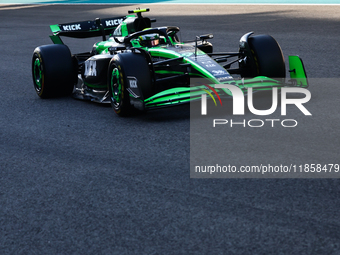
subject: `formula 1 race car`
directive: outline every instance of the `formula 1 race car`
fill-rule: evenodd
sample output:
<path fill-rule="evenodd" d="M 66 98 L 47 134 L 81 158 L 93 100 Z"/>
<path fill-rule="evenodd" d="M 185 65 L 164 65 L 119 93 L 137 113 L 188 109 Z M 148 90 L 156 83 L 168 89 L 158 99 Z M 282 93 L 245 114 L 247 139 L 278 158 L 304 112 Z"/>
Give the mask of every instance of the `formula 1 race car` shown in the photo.
<path fill-rule="evenodd" d="M 151 24 L 156 21 L 141 15 L 150 9 L 138 9 L 129 12 L 127 16 L 53 25 L 49 26 L 53 33 L 50 37 L 54 44 L 37 47 L 34 51 L 32 61 L 32 73 L 34 86 L 37 93 L 41 98 L 46 98 L 72 94 L 74 98 L 102 103 L 110 103 L 117 114 L 121 116 L 128 115 L 136 109 L 143 111 L 150 109 L 172 106 L 200 99 L 203 94 L 209 93 L 212 97 L 231 96 L 230 89 L 217 88 L 217 84 L 230 84 L 238 87 L 244 91 L 250 87 L 254 90 L 269 90 L 275 87 L 293 86 L 307 87 L 308 83 L 302 60 L 297 56 L 289 56 L 289 68 L 290 78 L 289 82 L 285 82 L 286 72 L 285 61 L 280 47 L 274 38 L 268 35 L 255 35 L 251 32 L 244 35 L 240 39 L 238 52 L 229 52 L 213 53 L 213 45 L 207 40 L 214 38 L 212 34 L 202 35 L 189 42 L 181 42 L 178 36 L 179 28 L 175 26 L 151 28 Z M 91 51 L 83 53 L 71 54 L 70 50 L 62 41 L 61 36 L 77 38 L 102 37 L 102 41 L 94 44 Z"/>

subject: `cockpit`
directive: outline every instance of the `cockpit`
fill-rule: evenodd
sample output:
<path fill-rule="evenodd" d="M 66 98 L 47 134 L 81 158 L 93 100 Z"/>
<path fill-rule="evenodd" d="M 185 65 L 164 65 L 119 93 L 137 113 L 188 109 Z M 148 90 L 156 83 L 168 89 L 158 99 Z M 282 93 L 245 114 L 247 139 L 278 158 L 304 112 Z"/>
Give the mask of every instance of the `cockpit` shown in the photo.
<path fill-rule="evenodd" d="M 129 45 L 133 47 L 153 47 L 161 45 L 171 45 L 178 42 L 178 38 L 176 34 L 180 29 L 177 27 L 167 27 L 151 28 L 151 23 L 156 21 L 147 17 L 143 17 L 141 13 L 149 10 L 148 9 L 142 10 L 137 10 L 133 11 L 129 11 L 129 13 L 137 13 L 137 16 L 133 15 L 128 15 L 124 21 L 115 29 L 111 35 L 112 40 L 120 44 Z"/>

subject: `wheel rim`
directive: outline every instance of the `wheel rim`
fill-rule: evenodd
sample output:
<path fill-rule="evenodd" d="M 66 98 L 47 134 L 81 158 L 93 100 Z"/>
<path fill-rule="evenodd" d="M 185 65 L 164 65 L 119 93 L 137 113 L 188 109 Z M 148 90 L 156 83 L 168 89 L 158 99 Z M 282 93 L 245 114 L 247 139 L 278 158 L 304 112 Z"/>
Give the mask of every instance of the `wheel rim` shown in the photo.
<path fill-rule="evenodd" d="M 112 70 L 111 81 L 111 89 L 112 93 L 111 100 L 114 106 L 118 109 L 121 104 L 122 100 L 122 86 L 120 77 L 120 73 L 117 67 Z"/>
<path fill-rule="evenodd" d="M 36 89 L 38 92 L 41 91 L 43 82 L 43 78 L 42 65 L 40 59 L 37 57 L 34 62 L 33 69 L 34 84 Z"/>

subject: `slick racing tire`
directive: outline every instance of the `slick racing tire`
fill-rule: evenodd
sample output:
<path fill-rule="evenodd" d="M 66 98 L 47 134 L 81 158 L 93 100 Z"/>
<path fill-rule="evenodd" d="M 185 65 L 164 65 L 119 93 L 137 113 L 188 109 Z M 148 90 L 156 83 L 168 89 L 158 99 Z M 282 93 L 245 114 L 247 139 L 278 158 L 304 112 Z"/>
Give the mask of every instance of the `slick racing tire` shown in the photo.
<path fill-rule="evenodd" d="M 272 37 L 268 35 L 259 35 L 248 38 L 248 41 L 252 56 L 254 60 L 255 66 L 252 67 L 252 72 L 253 76 L 266 76 L 272 78 L 285 78 L 286 74 L 284 57 L 281 49 L 279 45 L 276 40 Z"/>
<path fill-rule="evenodd" d="M 34 87 L 39 97 L 44 98 L 48 98 L 68 95 L 72 93 L 75 81 L 76 73 L 74 62 L 69 49 L 66 45 L 54 44 L 52 45 L 46 45 L 38 47 L 34 50 L 32 61 L 32 74 Z"/>
<path fill-rule="evenodd" d="M 131 105 L 130 100 L 130 96 L 128 90 L 128 81 L 127 77 L 133 77 L 138 81 L 138 85 L 139 89 L 142 94 L 139 99 L 142 100 L 151 96 L 152 94 L 152 85 L 150 71 L 147 61 L 143 55 L 131 52 L 117 54 L 113 57 L 109 65 L 108 74 L 108 88 L 111 105 L 117 115 L 122 116 L 128 116 L 134 113 L 136 113 L 136 109 Z"/>

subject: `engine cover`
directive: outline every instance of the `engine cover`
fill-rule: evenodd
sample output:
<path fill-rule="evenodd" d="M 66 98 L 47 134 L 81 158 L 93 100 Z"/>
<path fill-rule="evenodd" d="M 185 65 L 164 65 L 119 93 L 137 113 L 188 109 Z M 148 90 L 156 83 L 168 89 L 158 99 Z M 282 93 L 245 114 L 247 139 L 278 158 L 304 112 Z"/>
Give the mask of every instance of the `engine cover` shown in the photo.
<path fill-rule="evenodd" d="M 107 89 L 107 77 L 108 67 L 113 55 L 106 54 L 104 55 L 96 55 L 86 60 L 82 68 L 82 74 L 84 82 L 85 85 L 93 89 Z"/>

